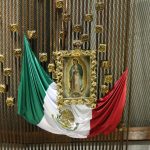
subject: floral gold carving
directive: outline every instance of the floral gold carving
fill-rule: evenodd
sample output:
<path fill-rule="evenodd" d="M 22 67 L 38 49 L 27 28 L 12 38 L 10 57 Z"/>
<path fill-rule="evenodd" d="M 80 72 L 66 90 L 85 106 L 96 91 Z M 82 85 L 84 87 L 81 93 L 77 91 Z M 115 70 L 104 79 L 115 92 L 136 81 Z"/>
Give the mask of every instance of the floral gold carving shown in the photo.
<path fill-rule="evenodd" d="M 12 73 L 12 69 L 10 68 L 6 68 L 2 69 L 4 70 L 4 75 L 6 76 L 10 76 Z"/>
<path fill-rule="evenodd" d="M 109 92 L 109 87 L 106 85 L 101 85 L 101 93 L 105 94 Z"/>
<path fill-rule="evenodd" d="M 97 32 L 95 33 L 102 33 L 103 31 L 103 25 L 96 25 L 95 31 Z"/>
<path fill-rule="evenodd" d="M 99 47 L 99 52 L 106 52 L 106 44 L 100 44 Z"/>
<path fill-rule="evenodd" d="M 62 0 L 56 0 L 56 8 L 60 8 L 58 9 L 63 8 L 64 4 L 64 1 Z"/>
<path fill-rule="evenodd" d="M 18 30 L 18 25 L 16 24 L 10 24 L 10 30 L 13 32 L 17 32 Z"/>
<path fill-rule="evenodd" d="M 6 91 L 6 85 L 2 84 L 0 84 L 0 93 L 5 93 Z"/>
<path fill-rule="evenodd" d="M 48 66 L 48 72 L 50 72 L 50 73 L 54 71 L 55 69 L 55 65 L 53 63 L 49 63 Z"/>
<path fill-rule="evenodd" d="M 28 39 L 36 39 L 37 38 L 37 34 L 35 30 L 30 31 L 29 29 L 27 32 L 27 35 Z"/>
<path fill-rule="evenodd" d="M 14 49 L 14 53 L 15 57 L 21 57 L 22 53 L 22 50 L 20 49 Z"/>
<path fill-rule="evenodd" d="M 63 14 L 63 21 L 66 22 L 70 21 L 71 19 L 71 15 L 69 14 Z"/>
<path fill-rule="evenodd" d="M 39 53 L 39 60 L 42 62 L 46 62 L 47 60 L 47 53 Z"/>
<path fill-rule="evenodd" d="M 87 34 L 82 34 L 81 36 L 81 40 L 82 42 L 86 42 L 89 41 L 89 35 Z"/>
<path fill-rule="evenodd" d="M 14 105 L 14 98 L 12 97 L 7 97 L 6 101 L 6 105 L 9 107 L 15 106 Z"/>
<path fill-rule="evenodd" d="M 105 6 L 104 2 L 96 2 L 95 9 L 98 11 L 102 11 L 105 7 Z"/>
<path fill-rule="evenodd" d="M 85 14 L 84 19 L 86 22 L 92 22 L 93 20 L 93 15 L 91 14 Z"/>
<path fill-rule="evenodd" d="M 111 75 L 105 75 L 104 78 L 104 83 L 108 83 L 106 84 L 112 83 L 113 79 L 113 76 Z"/>
<path fill-rule="evenodd" d="M 105 69 L 109 69 L 111 66 L 111 65 L 110 61 L 102 61 L 101 67 Z"/>
<path fill-rule="evenodd" d="M 73 26 L 73 31 L 76 32 L 81 32 L 82 30 L 82 26 L 78 24 Z"/>

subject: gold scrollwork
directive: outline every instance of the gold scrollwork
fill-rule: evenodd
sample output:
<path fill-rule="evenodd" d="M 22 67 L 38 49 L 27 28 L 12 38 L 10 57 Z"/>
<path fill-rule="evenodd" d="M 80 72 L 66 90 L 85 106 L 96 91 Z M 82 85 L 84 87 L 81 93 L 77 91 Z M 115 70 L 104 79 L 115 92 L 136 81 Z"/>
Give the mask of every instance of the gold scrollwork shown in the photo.
<path fill-rule="evenodd" d="M 3 63 L 5 59 L 4 57 L 5 56 L 0 54 L 0 63 Z"/>
<path fill-rule="evenodd" d="M 28 39 L 36 39 L 37 38 L 37 34 L 35 30 L 30 31 L 29 29 L 27 32 L 27 35 Z"/>
<path fill-rule="evenodd" d="M 71 15 L 69 14 L 63 14 L 63 21 L 66 22 L 70 21 L 71 19 Z"/>
<path fill-rule="evenodd" d="M 22 53 L 22 50 L 20 49 L 14 49 L 14 53 L 15 57 L 21 57 Z"/>
<path fill-rule="evenodd" d="M 14 98 L 12 97 L 7 97 L 6 102 L 7 106 L 10 107 L 14 106 Z"/>
<path fill-rule="evenodd" d="M 95 9 L 98 11 L 102 11 L 105 7 L 105 3 L 103 2 L 96 2 Z"/>
<path fill-rule="evenodd" d="M 73 31 L 76 32 L 81 32 L 82 30 L 82 26 L 79 24 L 73 26 Z"/>
<path fill-rule="evenodd" d="M 99 52 L 106 52 L 106 44 L 100 44 L 99 47 Z"/>
<path fill-rule="evenodd" d="M 47 60 L 47 53 L 39 53 L 39 60 L 42 62 L 46 62 Z"/>
<path fill-rule="evenodd" d="M 101 85 L 101 93 L 104 94 L 108 93 L 109 91 L 109 87 L 106 85 Z"/>
<path fill-rule="evenodd" d="M 4 73 L 5 76 L 10 76 L 12 73 L 12 69 L 10 68 L 5 68 L 3 69 Z"/>
<path fill-rule="evenodd" d="M 6 85 L 2 84 L 0 84 L 0 93 L 6 93 Z"/>
<path fill-rule="evenodd" d="M 93 20 L 93 15 L 91 14 L 85 14 L 84 19 L 86 22 L 92 22 Z"/>
<path fill-rule="evenodd" d="M 105 69 L 109 69 L 111 66 L 111 65 L 110 61 L 102 61 L 101 67 Z"/>
<path fill-rule="evenodd" d="M 104 78 L 104 83 L 108 83 L 106 84 L 112 83 L 113 79 L 113 76 L 111 75 L 105 75 Z"/>
<path fill-rule="evenodd" d="M 84 42 L 88 42 L 89 40 L 89 35 L 87 34 L 82 34 L 81 37 L 81 41 Z"/>
<path fill-rule="evenodd" d="M 95 33 L 102 33 L 104 29 L 103 30 L 103 25 L 96 25 L 95 31 L 97 32 Z"/>
<path fill-rule="evenodd" d="M 55 65 L 53 63 L 49 63 L 48 66 L 48 72 L 50 73 L 54 71 L 55 71 Z"/>
<path fill-rule="evenodd" d="M 64 1 L 62 0 L 56 0 L 56 8 L 60 9 L 64 7 Z"/>
<path fill-rule="evenodd" d="M 10 30 L 13 32 L 17 32 L 18 30 L 18 25 L 16 24 L 10 24 Z"/>

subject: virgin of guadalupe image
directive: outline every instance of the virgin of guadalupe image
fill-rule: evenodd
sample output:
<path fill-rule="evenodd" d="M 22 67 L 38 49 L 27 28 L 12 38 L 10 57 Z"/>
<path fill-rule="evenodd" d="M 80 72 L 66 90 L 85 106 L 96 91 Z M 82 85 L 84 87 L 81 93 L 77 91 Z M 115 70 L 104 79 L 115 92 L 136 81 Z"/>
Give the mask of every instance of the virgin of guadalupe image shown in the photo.
<path fill-rule="evenodd" d="M 78 59 L 74 58 L 73 61 L 73 65 L 71 66 L 70 73 L 70 96 L 73 97 L 80 97 L 82 96 L 83 86 L 83 81 L 82 83 L 83 77 L 83 71 L 82 67 L 79 63 Z"/>

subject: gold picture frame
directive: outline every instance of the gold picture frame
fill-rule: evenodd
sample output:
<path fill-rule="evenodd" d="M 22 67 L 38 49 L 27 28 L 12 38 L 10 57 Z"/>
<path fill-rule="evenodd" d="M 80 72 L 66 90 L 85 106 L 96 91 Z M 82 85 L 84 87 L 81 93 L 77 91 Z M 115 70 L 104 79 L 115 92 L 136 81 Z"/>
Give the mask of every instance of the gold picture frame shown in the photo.
<path fill-rule="evenodd" d="M 57 98 L 58 102 L 58 106 L 69 105 L 86 105 L 90 107 L 95 107 L 96 97 L 96 90 L 97 92 L 96 85 L 96 57 L 96 51 L 94 50 L 85 50 L 75 49 L 77 50 L 72 50 L 68 51 L 64 50 L 58 51 L 54 53 L 56 60 L 55 58 L 56 68 L 56 77 L 58 96 Z"/>

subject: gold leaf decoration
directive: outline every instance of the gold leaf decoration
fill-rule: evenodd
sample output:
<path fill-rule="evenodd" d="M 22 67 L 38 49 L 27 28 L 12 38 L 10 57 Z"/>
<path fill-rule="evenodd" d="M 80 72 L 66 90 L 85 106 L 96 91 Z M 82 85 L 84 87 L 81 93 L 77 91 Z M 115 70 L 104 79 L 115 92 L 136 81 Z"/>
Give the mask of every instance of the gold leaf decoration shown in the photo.
<path fill-rule="evenodd" d="M 104 2 L 96 2 L 95 9 L 98 11 L 102 11 L 105 7 L 105 6 Z"/>
<path fill-rule="evenodd" d="M 86 42 L 89 41 L 89 35 L 87 34 L 82 34 L 81 36 L 81 40 L 82 42 Z"/>
<path fill-rule="evenodd" d="M 18 25 L 16 24 L 10 24 L 10 30 L 13 32 L 17 32 L 18 30 Z"/>
<path fill-rule="evenodd" d="M 100 44 L 99 47 L 99 52 L 106 52 L 106 44 Z"/>
<path fill-rule="evenodd" d="M 0 84 L 0 93 L 5 93 L 6 91 L 6 85 L 2 84 Z"/>
<path fill-rule="evenodd" d="M 3 69 L 4 73 L 5 76 L 10 76 L 12 73 L 12 69 L 10 68 L 5 68 Z"/>
<path fill-rule="evenodd" d="M 59 9 L 64 7 L 64 1 L 62 0 L 56 0 L 56 8 L 58 8 Z"/>
<path fill-rule="evenodd" d="M 111 63 L 108 61 L 102 61 L 101 67 L 105 69 L 109 69 L 111 67 Z"/>
<path fill-rule="evenodd" d="M 95 33 L 102 33 L 103 31 L 103 25 L 96 25 L 95 31 L 97 32 Z"/>
<path fill-rule="evenodd" d="M 55 69 L 55 65 L 53 63 L 49 63 L 48 66 L 48 72 L 50 73 L 54 71 Z"/>
<path fill-rule="evenodd" d="M 73 40 L 73 45 L 75 48 L 76 49 L 81 49 L 81 47 L 83 44 L 84 43 L 80 40 L 75 40 L 74 42 Z"/>
<path fill-rule="evenodd" d="M 84 19 L 86 22 L 92 22 L 93 20 L 93 15 L 91 14 L 85 14 Z"/>
<path fill-rule="evenodd" d="M 71 15 L 69 14 L 63 14 L 63 21 L 66 22 L 70 21 L 71 19 Z"/>
<path fill-rule="evenodd" d="M 113 76 L 111 75 L 105 75 L 104 78 L 104 83 L 108 83 L 106 84 L 112 83 L 113 79 Z"/>
<path fill-rule="evenodd" d="M 10 107 L 14 106 L 14 98 L 12 97 L 7 97 L 6 102 L 7 106 Z"/>
<path fill-rule="evenodd" d="M 109 87 L 106 85 L 101 85 L 101 93 L 105 94 L 109 92 Z"/>
<path fill-rule="evenodd" d="M 14 49 L 14 53 L 15 57 L 21 57 L 22 53 L 22 50 L 20 49 Z"/>
<path fill-rule="evenodd" d="M 47 60 L 47 53 L 39 53 L 39 60 L 42 62 L 46 62 Z"/>
<path fill-rule="evenodd" d="M 81 32 L 82 30 L 82 26 L 78 24 L 73 26 L 73 31 L 76 32 Z"/>
<path fill-rule="evenodd" d="M 27 32 L 27 35 L 28 39 L 36 39 L 37 38 L 37 34 L 35 30 L 30 31 L 29 29 Z"/>

